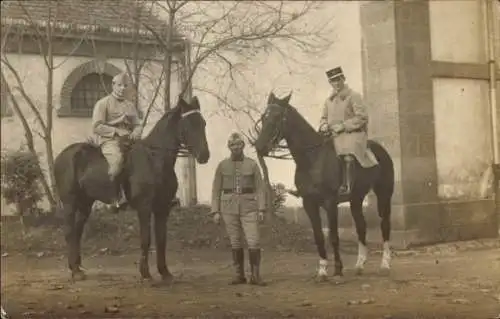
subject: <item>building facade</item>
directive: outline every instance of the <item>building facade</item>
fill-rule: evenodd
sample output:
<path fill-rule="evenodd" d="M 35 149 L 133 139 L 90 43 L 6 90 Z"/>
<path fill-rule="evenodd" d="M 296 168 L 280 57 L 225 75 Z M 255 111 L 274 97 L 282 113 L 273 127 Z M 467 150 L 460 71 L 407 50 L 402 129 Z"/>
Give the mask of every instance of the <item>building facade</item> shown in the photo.
<path fill-rule="evenodd" d="M 313 126 L 318 126 L 321 107 L 330 90 L 324 71 L 335 66 L 342 66 L 350 86 L 363 94 L 370 110 L 369 135 L 388 149 L 395 162 L 396 174 L 396 188 L 393 200 L 393 231 L 395 243 L 402 246 L 420 243 L 493 236 L 497 234 L 498 207 L 494 201 L 493 190 L 489 188 L 494 151 L 493 140 L 497 142 L 500 131 L 492 132 L 491 118 L 495 116 L 500 123 L 500 105 L 491 106 L 489 61 L 494 61 L 497 82 L 500 57 L 499 2 L 491 0 L 488 9 L 485 1 L 450 0 L 446 1 L 383 1 L 323 2 L 323 9 L 308 16 L 311 22 L 333 22 L 335 27 L 329 39 L 334 42 L 332 50 L 321 55 L 298 58 L 311 62 L 306 66 L 283 61 L 279 53 L 271 52 L 257 63 L 248 66 L 247 76 L 263 106 L 270 90 L 279 86 L 290 87 L 294 92 L 291 102 Z M 229 154 L 225 142 L 231 132 L 250 128 L 252 124 L 241 119 L 237 126 L 234 120 L 217 112 L 217 100 L 209 94 L 195 90 L 202 104 L 202 111 L 207 121 L 207 134 L 211 155 L 209 163 L 196 167 L 197 196 L 200 203 L 208 203 L 211 196 L 211 183 L 217 163 Z M 88 119 L 56 115 L 54 134 L 56 152 L 72 141 L 80 139 L 89 129 Z M 292 186 L 295 166 L 291 161 L 267 159 L 271 181 Z M 96 63 L 95 56 L 72 57 L 74 62 L 62 64 L 57 82 L 61 93 L 65 82 L 79 66 Z M 22 137 L 13 117 L 2 118 L 2 147 L 16 144 Z M 370 226 L 369 237 L 380 241 L 378 215 L 370 197 L 365 215 Z M 488 56 L 486 28 L 487 9 L 493 13 L 495 57 Z M 340 221 L 343 238 L 354 238 L 355 234 L 349 210 L 342 208 Z M 123 56 L 110 56 L 102 60 L 111 65 L 107 69 L 124 68 Z M 207 83 L 201 71 L 193 80 L 193 87 L 217 88 L 217 83 Z M 26 54 L 27 72 L 34 69 L 34 60 L 42 68 L 41 58 Z M 300 201 L 289 197 L 287 206 L 302 206 Z M 178 175 L 184 182 L 189 178 L 183 169 Z M 255 152 L 248 146 L 247 155 L 255 158 Z M 57 102 L 59 109 L 65 103 Z M 60 137 L 56 132 L 65 132 Z"/>
<path fill-rule="evenodd" d="M 493 118 L 499 119 L 500 109 L 499 100 L 494 98 L 494 87 L 498 91 L 500 75 L 499 1 L 421 1 L 383 2 L 371 1 L 360 4 L 360 22 L 362 27 L 364 96 L 375 106 L 371 113 L 370 135 L 385 145 L 395 160 L 397 185 L 393 202 L 393 230 L 396 240 L 405 245 L 498 236 L 498 209 L 495 205 L 494 189 L 490 187 L 492 178 L 492 165 L 499 157 L 493 153 L 498 147 L 500 130 L 493 127 Z"/>
<path fill-rule="evenodd" d="M 137 108 L 144 114 L 149 105 L 153 105 L 145 127 L 144 134 L 148 133 L 164 112 L 164 79 L 161 75 L 163 62 L 162 50 L 153 34 L 142 23 L 164 37 L 167 29 L 164 22 L 152 14 L 148 8 L 133 0 L 128 0 L 117 6 L 115 1 L 82 2 L 69 0 L 60 1 L 2 1 L 2 72 L 15 98 L 33 130 L 37 150 L 45 162 L 45 144 L 39 136 L 38 124 L 33 113 L 17 88 L 22 87 L 32 102 L 40 111 L 44 119 L 47 102 L 49 70 L 47 65 L 49 43 L 54 65 L 52 75 L 53 130 L 52 135 L 54 156 L 71 143 L 87 140 L 91 134 L 91 115 L 96 101 L 111 92 L 112 77 L 121 72 L 130 72 L 136 83 L 137 93 L 129 96 L 132 100 L 137 97 Z M 24 130 L 6 92 L 8 87 L 2 82 L 1 109 L 2 150 L 18 148 L 25 143 Z M 180 89 L 180 69 L 174 66 L 171 80 L 171 103 L 175 103 Z M 176 34 L 174 65 L 179 66 L 184 56 L 183 39 Z M 135 80 L 135 65 L 140 66 L 140 76 Z M 9 213 L 9 208 L 2 204 L 2 213 Z M 52 27 L 49 32 L 47 25 L 50 21 Z"/>

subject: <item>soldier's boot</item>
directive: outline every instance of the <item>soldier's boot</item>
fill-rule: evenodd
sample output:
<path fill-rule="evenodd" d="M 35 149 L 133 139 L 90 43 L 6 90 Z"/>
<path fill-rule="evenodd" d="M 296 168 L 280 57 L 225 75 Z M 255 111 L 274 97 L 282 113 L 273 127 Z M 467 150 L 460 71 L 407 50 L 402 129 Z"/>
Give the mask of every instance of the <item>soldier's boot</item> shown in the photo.
<path fill-rule="evenodd" d="M 240 248 L 236 249 L 232 249 L 232 252 L 233 264 L 235 272 L 235 276 L 230 282 L 231 285 L 243 284 L 246 283 L 246 280 L 244 272 L 244 252 L 243 248 Z"/>
<path fill-rule="evenodd" d="M 116 190 L 116 196 L 112 203 L 109 207 L 109 209 L 112 214 L 117 214 L 127 203 L 127 201 L 124 190 L 122 185 L 115 180 L 112 180 L 112 184 L 113 183 Z"/>
<path fill-rule="evenodd" d="M 249 249 L 249 258 L 251 270 L 251 275 L 249 283 L 253 285 L 266 286 L 266 283 L 261 279 L 260 272 L 261 250 L 259 249 Z"/>
<path fill-rule="evenodd" d="M 350 194 L 350 193 L 352 189 L 352 173 L 354 161 L 354 158 L 350 155 L 346 155 L 343 160 L 345 164 L 343 174 L 343 179 L 342 184 L 339 191 L 342 194 Z"/>

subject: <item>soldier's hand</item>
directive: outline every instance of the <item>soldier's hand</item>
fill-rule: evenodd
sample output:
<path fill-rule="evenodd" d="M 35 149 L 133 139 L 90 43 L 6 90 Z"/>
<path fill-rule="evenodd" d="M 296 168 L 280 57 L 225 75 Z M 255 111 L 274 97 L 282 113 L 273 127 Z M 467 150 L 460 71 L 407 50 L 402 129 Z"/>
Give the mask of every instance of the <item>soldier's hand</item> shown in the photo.
<path fill-rule="evenodd" d="M 337 134 L 340 133 L 344 130 L 344 126 L 341 124 L 334 124 L 332 127 L 332 131 Z"/>
<path fill-rule="evenodd" d="M 328 125 L 326 124 L 322 124 L 319 128 L 318 132 L 323 134 L 328 133 L 329 129 Z"/>
<path fill-rule="evenodd" d="M 318 131 L 320 135 L 324 137 L 328 137 L 332 135 L 332 133 L 329 127 L 327 126 L 329 125 L 324 125 L 318 129 L 320 130 Z"/>
<path fill-rule="evenodd" d="M 115 131 L 117 135 L 121 137 L 129 135 L 129 132 L 127 130 L 120 128 L 116 128 Z"/>
<path fill-rule="evenodd" d="M 215 212 L 213 216 L 213 220 L 215 224 L 220 224 L 221 216 L 222 215 L 218 212 Z"/>
<path fill-rule="evenodd" d="M 137 140 L 141 138 L 142 136 L 142 130 L 139 128 L 135 128 L 137 129 L 133 130 L 129 137 L 129 138 L 133 140 Z"/>

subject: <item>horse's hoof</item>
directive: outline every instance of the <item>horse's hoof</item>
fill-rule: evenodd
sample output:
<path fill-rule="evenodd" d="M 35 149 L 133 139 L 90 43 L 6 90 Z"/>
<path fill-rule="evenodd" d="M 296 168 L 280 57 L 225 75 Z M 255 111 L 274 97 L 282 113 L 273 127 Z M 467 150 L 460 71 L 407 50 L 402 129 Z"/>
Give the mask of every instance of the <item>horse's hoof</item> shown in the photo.
<path fill-rule="evenodd" d="M 72 272 L 72 280 L 75 281 L 81 281 L 86 280 L 87 276 L 86 275 L 82 270 L 80 270 Z"/>
<path fill-rule="evenodd" d="M 315 279 L 316 283 L 323 283 L 328 281 L 328 277 L 325 275 L 317 275 Z"/>
<path fill-rule="evenodd" d="M 152 281 L 151 283 L 151 287 L 157 288 L 162 287 L 169 287 L 173 284 L 174 280 L 174 277 L 172 276 L 168 277 L 161 277 L 163 278 L 159 281 Z"/>
<path fill-rule="evenodd" d="M 363 275 L 364 269 L 362 268 L 355 268 L 355 273 L 358 277 L 359 276 Z"/>

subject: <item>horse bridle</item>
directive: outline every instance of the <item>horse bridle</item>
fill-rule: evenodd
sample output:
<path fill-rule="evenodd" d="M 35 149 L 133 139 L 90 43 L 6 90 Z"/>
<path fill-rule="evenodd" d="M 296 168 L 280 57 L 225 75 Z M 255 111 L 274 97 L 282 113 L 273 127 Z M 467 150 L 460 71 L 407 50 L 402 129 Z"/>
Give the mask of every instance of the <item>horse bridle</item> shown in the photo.
<path fill-rule="evenodd" d="M 181 113 L 181 118 L 185 118 L 193 114 L 197 114 L 195 113 L 201 114 L 201 111 L 198 109 L 194 109 L 192 110 L 191 110 Z M 180 148 L 183 149 L 187 149 L 186 145 L 182 142 L 183 138 L 181 138 L 180 144 Z M 182 136 L 182 133 L 181 134 Z"/>
<path fill-rule="evenodd" d="M 280 120 L 279 119 L 279 124 L 275 125 L 275 129 L 273 133 L 272 139 L 270 141 L 272 148 L 276 147 L 279 143 L 280 140 L 284 138 L 283 135 L 284 128 L 287 121 L 289 112 L 290 112 L 291 106 L 287 105 L 288 106 L 284 107 L 281 105 L 274 103 L 270 103 L 272 104 L 268 104 L 268 108 L 273 106 L 281 108 L 285 108 Z M 320 143 L 306 146 L 301 148 L 305 151 L 315 149 L 324 145 L 324 140 Z M 263 121 L 262 117 L 264 117 L 264 115 L 260 118 L 262 123 Z M 281 134 L 281 139 L 280 137 Z"/>
<path fill-rule="evenodd" d="M 195 113 L 199 113 L 201 114 L 200 110 L 196 109 L 192 110 L 185 112 L 181 114 L 181 117 L 184 118 L 190 115 Z"/>

